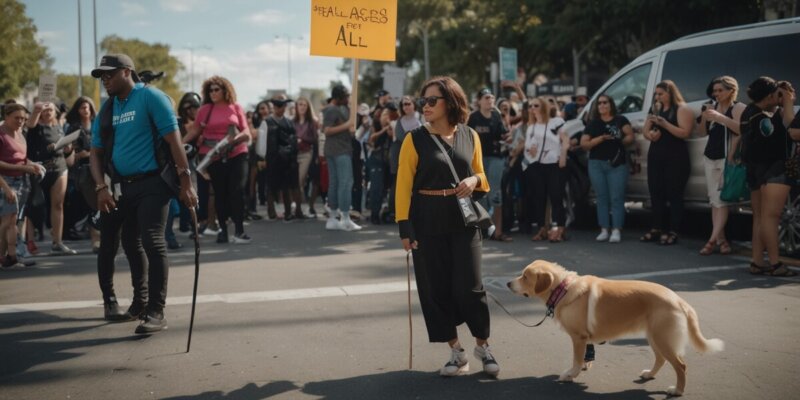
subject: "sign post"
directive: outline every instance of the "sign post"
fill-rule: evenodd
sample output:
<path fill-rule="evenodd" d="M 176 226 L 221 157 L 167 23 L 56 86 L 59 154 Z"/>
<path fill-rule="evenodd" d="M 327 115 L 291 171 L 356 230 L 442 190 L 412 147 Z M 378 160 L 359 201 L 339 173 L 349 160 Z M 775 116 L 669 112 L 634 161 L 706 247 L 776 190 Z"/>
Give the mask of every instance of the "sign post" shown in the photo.
<path fill-rule="evenodd" d="M 311 0 L 311 26 L 310 55 L 353 58 L 353 83 L 351 91 L 351 120 L 355 121 L 357 106 L 359 60 L 395 61 L 396 52 L 397 0 L 383 0 L 379 2 L 372 0 Z"/>
<path fill-rule="evenodd" d="M 517 77 L 517 49 L 499 47 L 500 81 L 516 81 Z"/>

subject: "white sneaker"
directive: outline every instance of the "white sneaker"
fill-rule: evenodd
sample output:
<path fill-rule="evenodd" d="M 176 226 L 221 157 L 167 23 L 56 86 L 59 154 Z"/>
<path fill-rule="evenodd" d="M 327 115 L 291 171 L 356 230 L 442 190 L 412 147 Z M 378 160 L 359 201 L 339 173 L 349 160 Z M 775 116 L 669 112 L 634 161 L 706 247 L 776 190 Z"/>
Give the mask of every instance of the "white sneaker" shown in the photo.
<path fill-rule="evenodd" d="M 618 229 L 613 229 L 609 240 L 610 243 L 617 243 L 621 242 L 621 231 Z"/>
<path fill-rule="evenodd" d="M 484 372 L 492 376 L 497 376 L 500 370 L 499 366 L 491 352 L 491 350 L 488 344 L 484 344 L 483 346 L 476 346 L 474 350 L 474 356 L 483 362 L 483 368 Z"/>
<path fill-rule="evenodd" d="M 342 225 L 339 220 L 338 221 L 335 217 L 331 216 L 332 217 L 329 217 L 326 223 L 325 229 L 328 230 L 343 230 Z"/>
<path fill-rule="evenodd" d="M 247 234 L 243 233 L 242 234 L 234 235 L 232 241 L 232 243 L 237 244 L 250 244 L 252 240 Z"/>
<path fill-rule="evenodd" d="M 609 233 L 607 229 L 602 229 L 600 234 L 596 237 L 596 241 L 600 242 L 605 241 L 607 241 L 609 238 Z"/>
<path fill-rule="evenodd" d="M 362 227 L 351 220 L 349 216 L 344 218 L 341 222 L 342 230 L 349 231 L 357 231 L 362 229 Z"/>
<path fill-rule="evenodd" d="M 451 351 L 451 355 L 449 360 L 440 371 L 440 376 L 456 376 L 464 372 L 469 372 L 469 367 L 468 360 L 465 351 L 461 348 L 455 349 L 454 347 Z"/>

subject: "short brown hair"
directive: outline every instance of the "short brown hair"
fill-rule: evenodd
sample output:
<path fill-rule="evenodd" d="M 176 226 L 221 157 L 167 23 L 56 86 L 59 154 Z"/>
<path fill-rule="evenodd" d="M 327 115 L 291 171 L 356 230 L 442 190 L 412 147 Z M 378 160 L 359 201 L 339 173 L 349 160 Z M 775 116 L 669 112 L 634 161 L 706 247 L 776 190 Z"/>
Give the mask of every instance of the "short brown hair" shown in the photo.
<path fill-rule="evenodd" d="M 442 93 L 443 99 L 446 103 L 448 122 L 452 125 L 462 124 L 466 122 L 469 112 L 467 96 L 460 85 L 452 78 L 445 76 L 436 76 L 426 81 L 422 86 L 420 92 L 420 97 L 423 97 L 427 88 L 431 86 L 437 86 Z"/>
<path fill-rule="evenodd" d="M 680 91 L 675 83 L 671 80 L 663 80 L 657 84 L 656 87 L 661 89 L 668 93 L 670 99 L 670 103 L 678 107 L 685 105 L 686 103 Z"/>
<path fill-rule="evenodd" d="M 3 104 L 2 110 L 3 118 L 7 117 L 12 114 L 16 112 L 21 110 L 25 112 L 25 114 L 29 114 L 29 112 L 26 107 L 21 104 L 17 103 L 9 103 L 4 105 Z"/>
<path fill-rule="evenodd" d="M 211 104 L 212 102 L 210 95 L 210 85 L 218 85 L 223 91 L 223 96 L 226 103 L 231 104 L 235 104 L 237 101 L 236 91 L 230 81 L 223 77 L 215 75 L 207 79 L 202 86 L 202 90 L 203 104 Z"/>

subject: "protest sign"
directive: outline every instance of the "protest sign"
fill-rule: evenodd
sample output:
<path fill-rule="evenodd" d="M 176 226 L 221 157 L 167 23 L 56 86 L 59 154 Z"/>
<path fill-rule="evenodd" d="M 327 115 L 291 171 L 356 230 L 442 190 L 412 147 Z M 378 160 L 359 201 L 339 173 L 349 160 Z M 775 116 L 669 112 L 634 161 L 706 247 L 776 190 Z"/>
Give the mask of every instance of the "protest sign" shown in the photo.
<path fill-rule="evenodd" d="M 394 61 L 396 46 L 397 0 L 384 0 L 377 2 L 373 0 L 311 0 L 311 36 L 310 55 L 328 56 L 385 61 Z"/>
<path fill-rule="evenodd" d="M 57 79 L 55 75 L 41 75 L 39 78 L 39 83 L 38 102 L 51 102 L 55 101 L 56 97 L 56 91 Z"/>

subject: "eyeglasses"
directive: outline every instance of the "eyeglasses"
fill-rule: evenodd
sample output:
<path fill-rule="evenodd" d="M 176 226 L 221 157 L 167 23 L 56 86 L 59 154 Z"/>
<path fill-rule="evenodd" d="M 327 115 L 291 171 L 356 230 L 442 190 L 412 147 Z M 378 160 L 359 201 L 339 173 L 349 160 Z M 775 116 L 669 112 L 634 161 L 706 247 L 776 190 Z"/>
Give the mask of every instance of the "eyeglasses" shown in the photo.
<path fill-rule="evenodd" d="M 121 70 L 121 68 L 117 68 L 119 69 L 110 70 L 102 73 L 100 77 L 101 80 L 109 80 L 114 77 L 117 73 L 117 72 Z"/>
<path fill-rule="evenodd" d="M 213 93 L 217 92 L 222 91 L 222 89 L 218 87 L 212 87 L 209 89 L 209 93 Z"/>
<path fill-rule="evenodd" d="M 413 106 L 413 103 L 405 102 L 401 104 L 403 105 L 401 106 Z"/>
<path fill-rule="evenodd" d="M 425 105 L 426 105 L 430 107 L 435 107 L 439 99 L 443 99 L 446 97 L 440 96 L 430 96 L 426 97 L 422 97 L 417 99 L 417 103 L 418 103 L 421 108 Z"/>

